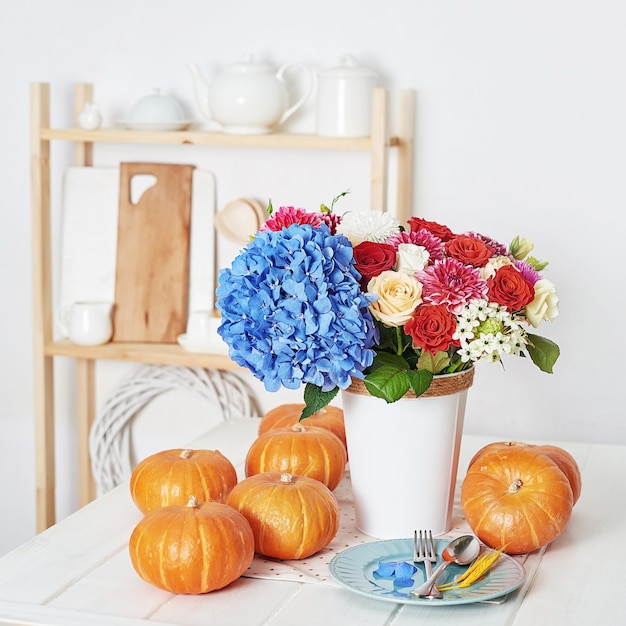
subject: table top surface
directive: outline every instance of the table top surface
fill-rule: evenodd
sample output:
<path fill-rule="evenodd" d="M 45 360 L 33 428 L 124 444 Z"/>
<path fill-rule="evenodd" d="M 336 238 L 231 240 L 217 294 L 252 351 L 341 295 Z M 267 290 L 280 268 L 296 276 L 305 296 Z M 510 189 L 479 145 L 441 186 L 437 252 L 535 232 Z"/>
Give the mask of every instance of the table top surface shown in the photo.
<path fill-rule="evenodd" d="M 142 517 L 130 496 L 127 483 L 119 486 L 0 559 L 0 623 L 59 626 L 175 624 L 179 626 L 214 624 L 259 625 L 386 624 L 398 626 L 431 621 L 441 625 L 461 623 L 465 626 L 560 624 L 570 626 L 596 624 L 622 624 L 626 610 L 626 598 L 618 571 L 602 573 L 610 550 L 617 562 L 626 561 L 626 544 L 621 537 L 626 529 L 626 499 L 619 481 L 626 473 L 626 446 L 550 442 L 564 447 L 575 457 L 581 469 L 583 490 L 567 528 L 551 545 L 522 559 L 527 576 L 523 585 L 499 604 L 480 603 L 445 607 L 396 604 L 361 596 L 338 585 L 331 577 L 320 576 L 329 559 L 347 545 L 339 535 L 320 558 L 326 561 L 312 568 L 295 561 L 278 564 L 283 568 L 268 574 L 267 562 L 256 557 L 254 577 L 245 575 L 222 590 L 196 596 L 174 595 L 143 582 L 133 570 L 127 550 L 129 535 Z M 257 418 L 227 420 L 192 443 L 192 447 L 218 449 L 228 457 L 242 478 L 245 455 L 258 430 Z M 463 478 L 469 459 L 481 446 L 496 439 L 464 434 L 458 477 Z M 359 541 L 374 541 L 363 536 Z"/>

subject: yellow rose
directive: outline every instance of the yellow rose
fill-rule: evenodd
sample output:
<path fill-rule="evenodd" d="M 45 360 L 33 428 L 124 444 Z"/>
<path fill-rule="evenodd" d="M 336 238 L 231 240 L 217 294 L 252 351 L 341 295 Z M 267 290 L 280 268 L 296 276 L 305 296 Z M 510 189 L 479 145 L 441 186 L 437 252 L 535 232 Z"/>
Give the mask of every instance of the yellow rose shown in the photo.
<path fill-rule="evenodd" d="M 412 317 L 413 312 L 422 301 L 422 285 L 414 276 L 405 273 L 388 270 L 373 278 L 368 283 L 367 290 L 378 297 L 378 300 L 370 304 L 370 309 L 374 317 L 387 326 L 392 327 L 401 326 Z"/>
<path fill-rule="evenodd" d="M 526 317 L 533 327 L 537 328 L 542 320 L 552 321 L 559 313 L 558 307 L 559 299 L 556 290 L 556 286 L 550 281 L 546 279 L 541 279 L 534 284 L 535 296 L 533 301 L 526 306 L 525 311 Z"/>

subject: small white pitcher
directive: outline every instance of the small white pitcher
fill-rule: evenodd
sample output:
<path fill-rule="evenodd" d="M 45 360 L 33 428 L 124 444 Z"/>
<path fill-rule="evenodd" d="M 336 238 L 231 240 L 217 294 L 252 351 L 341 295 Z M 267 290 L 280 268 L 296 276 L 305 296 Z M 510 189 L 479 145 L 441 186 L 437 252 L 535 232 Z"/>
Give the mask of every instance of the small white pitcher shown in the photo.
<path fill-rule="evenodd" d="M 109 302 L 75 302 L 70 307 L 59 312 L 57 319 L 62 333 L 77 345 L 92 346 L 104 344 L 111 340 L 113 330 L 111 314 L 113 305 Z"/>

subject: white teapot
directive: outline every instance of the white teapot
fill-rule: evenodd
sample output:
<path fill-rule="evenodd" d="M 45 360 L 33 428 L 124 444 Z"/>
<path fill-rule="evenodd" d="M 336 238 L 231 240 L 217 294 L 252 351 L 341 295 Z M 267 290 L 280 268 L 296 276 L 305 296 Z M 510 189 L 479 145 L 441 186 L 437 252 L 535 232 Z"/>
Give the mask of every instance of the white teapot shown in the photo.
<path fill-rule="evenodd" d="M 253 61 L 252 55 L 248 54 L 243 61 L 227 65 L 215 78 L 210 87 L 195 63 L 188 66 L 192 75 L 196 103 L 203 117 L 218 124 L 224 132 L 236 134 L 259 134 L 268 133 L 282 124 L 302 106 L 309 96 L 313 87 L 313 73 L 307 67 L 297 64 L 285 64 L 276 72 L 271 66 Z M 289 106 L 289 96 L 284 74 L 292 68 L 298 70 L 305 78 L 304 92 L 296 102 Z"/>

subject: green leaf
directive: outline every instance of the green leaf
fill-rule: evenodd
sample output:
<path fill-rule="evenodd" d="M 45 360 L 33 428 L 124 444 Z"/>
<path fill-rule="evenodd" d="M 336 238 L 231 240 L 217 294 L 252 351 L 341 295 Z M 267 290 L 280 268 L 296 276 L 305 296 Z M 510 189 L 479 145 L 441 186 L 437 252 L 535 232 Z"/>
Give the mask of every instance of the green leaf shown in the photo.
<path fill-rule="evenodd" d="M 385 354 L 384 350 L 388 350 L 392 354 L 397 354 L 398 351 L 396 342 L 397 338 L 396 328 L 387 327 L 377 321 L 376 323 L 379 333 L 380 340 L 378 344 L 377 352 L 380 354 Z"/>
<path fill-rule="evenodd" d="M 427 351 L 423 351 L 417 363 L 417 370 L 428 370 L 434 374 L 438 374 L 450 365 L 450 358 L 447 352 L 439 351 L 434 355 Z"/>
<path fill-rule="evenodd" d="M 300 421 L 312 415 L 326 406 L 334 399 L 338 392 L 338 387 L 335 387 L 333 390 L 325 392 L 318 386 L 311 383 L 307 383 L 304 390 L 304 398 L 305 406 L 300 417 Z"/>
<path fill-rule="evenodd" d="M 427 370 L 419 369 L 421 370 L 412 370 L 407 372 L 411 387 L 416 395 L 418 397 L 424 393 L 430 386 L 433 378 L 433 373 Z"/>
<path fill-rule="evenodd" d="M 539 272 L 546 268 L 547 267 L 549 263 L 540 261 L 534 257 L 530 256 L 528 256 L 526 260 L 535 270 Z"/>
<path fill-rule="evenodd" d="M 406 369 L 390 363 L 382 365 L 366 376 L 364 381 L 366 387 L 370 394 L 383 399 L 388 403 L 394 402 L 402 397 L 410 388 L 410 384 Z"/>
<path fill-rule="evenodd" d="M 383 365 L 387 364 L 392 365 L 400 370 L 406 370 L 410 369 L 410 366 L 406 359 L 398 354 L 385 352 L 378 352 L 374 358 L 371 368 L 372 371 Z"/>
<path fill-rule="evenodd" d="M 553 373 L 553 367 L 560 354 L 560 350 L 557 344 L 550 340 L 534 334 L 528 333 L 527 335 L 529 342 L 527 346 L 529 355 L 533 362 L 543 371 L 547 373 Z"/>

